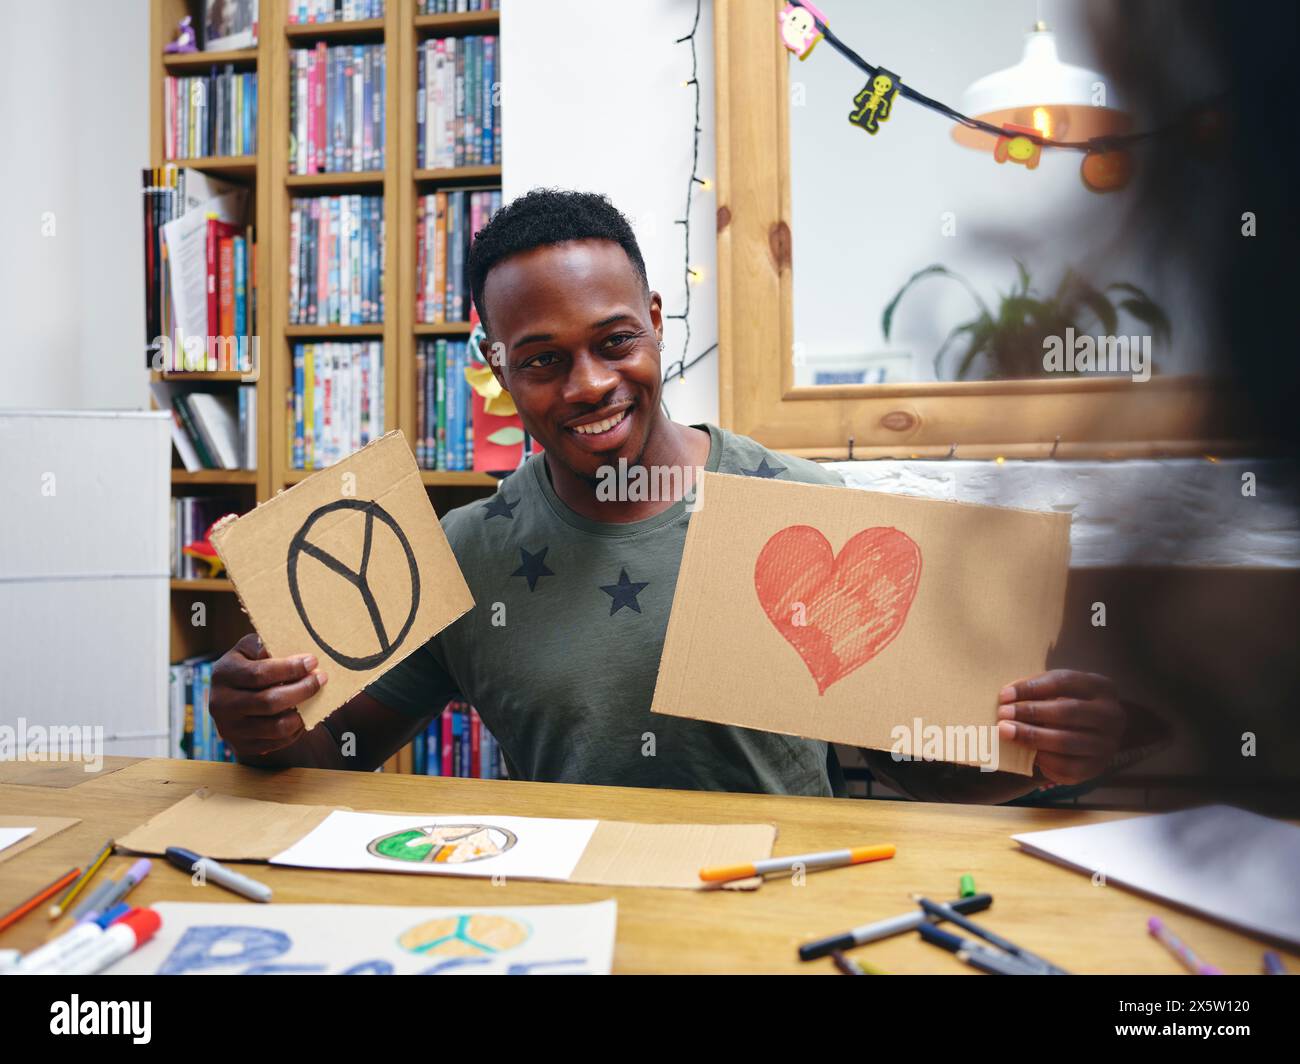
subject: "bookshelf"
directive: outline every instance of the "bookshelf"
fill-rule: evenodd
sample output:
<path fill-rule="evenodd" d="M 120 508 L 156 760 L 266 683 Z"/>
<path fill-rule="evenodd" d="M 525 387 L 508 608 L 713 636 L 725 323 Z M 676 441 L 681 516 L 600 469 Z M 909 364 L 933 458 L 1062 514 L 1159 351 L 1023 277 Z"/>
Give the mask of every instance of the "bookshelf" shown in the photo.
<path fill-rule="evenodd" d="M 172 161 L 245 186 L 249 191 L 249 219 L 255 228 L 258 245 L 256 319 L 264 334 L 271 307 L 272 288 L 265 274 L 266 237 L 271 227 L 269 187 L 270 174 L 269 125 L 266 107 L 259 107 L 256 155 L 214 156 L 171 161 L 165 154 L 164 84 L 167 76 L 195 76 L 230 63 L 237 72 L 258 74 L 259 100 L 265 100 L 264 89 L 269 83 L 267 61 L 262 46 L 232 51 L 166 55 L 163 47 L 174 37 L 178 20 L 188 14 L 199 24 L 202 5 L 181 0 L 151 0 L 149 64 L 150 137 L 149 166 L 157 169 Z M 171 579 L 170 661 L 227 647 L 250 629 L 228 579 Z M 268 440 L 264 429 L 271 404 L 269 375 L 259 371 L 254 383 L 259 431 L 254 470 L 185 470 L 174 457 L 171 486 L 173 496 L 226 496 L 243 511 L 270 497 L 272 487 Z M 247 381 L 239 372 L 152 372 L 151 378 L 175 383 L 198 391 L 229 392 Z"/>
<path fill-rule="evenodd" d="M 164 166 L 164 79 L 168 76 L 193 76 L 226 64 L 258 75 L 257 155 L 174 160 L 180 164 L 248 185 L 257 241 L 257 318 L 261 359 L 256 379 L 257 453 L 256 470 L 172 470 L 173 495 L 217 494 L 234 498 L 245 511 L 312 474 L 291 467 L 292 347 L 297 340 L 379 339 L 383 342 L 385 428 L 399 427 L 413 441 L 416 427 L 416 341 L 428 336 L 464 339 L 470 333 L 467 323 L 416 324 L 416 197 L 434 188 L 500 188 L 501 166 L 478 166 L 447 170 L 420 170 L 415 167 L 417 48 L 430 37 L 499 34 L 499 12 L 419 16 L 416 0 L 387 0 L 385 17 L 354 22 L 290 24 L 290 0 L 261 0 L 258 45 L 243 50 L 168 56 L 163 51 L 183 15 L 201 23 L 200 0 L 151 0 L 150 89 L 150 167 Z M 366 325 L 302 325 L 289 323 L 289 228 L 294 197 L 336 193 L 382 195 L 385 209 L 384 322 Z M 290 174 L 289 143 L 290 50 L 319 44 L 383 44 L 386 50 L 385 165 L 381 171 Z M 172 580 L 171 660 L 226 649 L 251 629 L 227 579 Z M 498 481 L 485 473 L 421 470 L 422 479 L 438 514 L 491 493 Z M 239 373 L 168 373 L 152 376 L 208 390 L 239 387 Z M 197 603 L 203 603 L 204 625 L 192 624 Z M 409 747 L 394 767 L 409 771 Z"/>

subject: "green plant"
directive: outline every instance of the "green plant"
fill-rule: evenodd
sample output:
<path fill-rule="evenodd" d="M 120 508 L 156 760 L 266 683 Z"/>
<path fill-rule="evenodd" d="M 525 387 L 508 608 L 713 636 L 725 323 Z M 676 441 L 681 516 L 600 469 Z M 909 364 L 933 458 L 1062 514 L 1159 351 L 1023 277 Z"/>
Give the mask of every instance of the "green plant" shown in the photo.
<path fill-rule="evenodd" d="M 1131 283 L 1117 282 L 1100 291 L 1068 269 L 1053 295 L 1044 298 L 1032 288 L 1027 269 L 1017 259 L 1018 283 L 1002 297 L 996 316 L 967 279 L 937 263 L 914 273 L 885 307 L 882 317 L 882 333 L 889 340 L 894 314 L 902 297 L 916 284 L 929 276 L 942 276 L 958 282 L 967 290 L 979 310 L 978 316 L 953 328 L 934 356 L 935 375 L 943 380 L 942 363 L 951 348 L 960 342 L 964 344 L 952 380 L 965 379 L 981 355 L 991 364 L 986 379 L 1005 379 L 1043 376 L 1044 339 L 1054 336 L 1063 337 L 1071 327 L 1077 336 L 1089 332 L 1089 326 L 1100 326 L 1103 336 L 1116 334 L 1120 312 L 1126 313 L 1149 328 L 1154 341 L 1167 340 L 1172 330 L 1165 312 L 1142 290 Z M 1116 303 L 1109 293 L 1123 295 Z"/>

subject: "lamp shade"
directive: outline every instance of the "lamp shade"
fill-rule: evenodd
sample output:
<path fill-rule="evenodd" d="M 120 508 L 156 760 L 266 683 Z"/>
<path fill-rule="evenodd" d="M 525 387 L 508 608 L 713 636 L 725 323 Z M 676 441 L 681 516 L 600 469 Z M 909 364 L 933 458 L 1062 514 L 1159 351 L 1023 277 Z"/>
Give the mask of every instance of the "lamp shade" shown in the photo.
<path fill-rule="evenodd" d="M 1124 133 L 1130 128 L 1130 117 L 1116 108 L 1094 105 L 1096 86 L 1104 80 L 1096 71 L 1060 62 L 1054 33 L 1039 22 L 1025 37 L 1024 54 L 1018 64 L 985 76 L 972 83 L 964 93 L 961 112 L 1000 127 L 1008 123 L 1038 131 L 1042 137 L 1053 140 L 1084 141 L 1095 137 Z M 993 151 L 998 137 L 955 123 L 952 136 L 961 145 L 981 150 Z"/>

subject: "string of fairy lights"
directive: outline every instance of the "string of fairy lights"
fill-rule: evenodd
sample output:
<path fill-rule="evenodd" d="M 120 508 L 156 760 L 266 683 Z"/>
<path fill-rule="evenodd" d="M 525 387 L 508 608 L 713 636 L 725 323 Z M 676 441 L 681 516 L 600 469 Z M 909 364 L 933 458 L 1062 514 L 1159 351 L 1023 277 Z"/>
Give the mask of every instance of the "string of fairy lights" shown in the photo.
<path fill-rule="evenodd" d="M 787 0 L 786 11 L 797 8 L 806 12 L 820 37 L 872 80 L 882 73 L 891 80 L 893 92 L 968 128 L 1002 138 L 1007 137 L 1007 130 L 990 122 L 971 117 L 944 103 L 924 94 L 882 67 L 872 65 L 836 35 L 811 5 L 801 0 Z M 1220 104 L 1230 94 L 1225 92 L 1188 109 L 1182 117 L 1156 128 L 1132 133 L 1102 135 L 1082 141 L 1064 141 L 1052 139 L 1035 130 L 1016 129 L 1016 138 L 1042 148 L 1099 153 L 1116 152 L 1143 141 L 1164 136 L 1184 126 L 1188 118 Z"/>
<path fill-rule="evenodd" d="M 716 342 L 688 361 L 691 339 L 691 319 L 692 289 L 701 279 L 701 272 L 691 264 L 691 213 L 696 186 L 708 190 L 712 184 L 699 174 L 701 122 L 701 94 L 696 39 L 700 23 L 702 2 L 697 0 L 690 33 L 675 40 L 674 44 L 689 44 L 691 56 L 691 76 L 683 85 L 693 90 L 694 102 L 692 125 L 692 160 L 683 215 L 674 222 L 682 227 L 684 256 L 683 277 L 685 292 L 684 308 L 681 313 L 666 315 L 668 320 L 678 320 L 683 323 L 684 333 L 680 357 L 670 365 L 663 379 L 665 384 L 674 377 L 684 381 L 685 372 L 717 349 Z"/>

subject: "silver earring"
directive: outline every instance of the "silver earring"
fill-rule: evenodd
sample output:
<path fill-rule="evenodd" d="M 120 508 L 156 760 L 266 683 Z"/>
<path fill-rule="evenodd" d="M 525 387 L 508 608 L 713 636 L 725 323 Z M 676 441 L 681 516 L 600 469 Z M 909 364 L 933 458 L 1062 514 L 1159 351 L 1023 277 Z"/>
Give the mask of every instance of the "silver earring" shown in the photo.
<path fill-rule="evenodd" d="M 665 345 L 663 340 L 659 340 L 657 345 L 660 352 L 663 352 Z"/>

